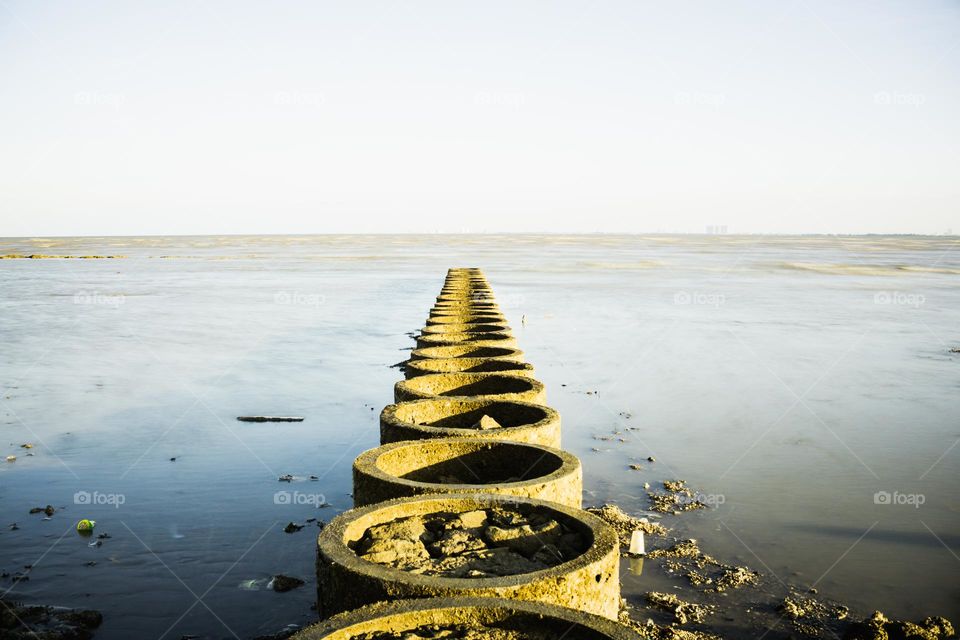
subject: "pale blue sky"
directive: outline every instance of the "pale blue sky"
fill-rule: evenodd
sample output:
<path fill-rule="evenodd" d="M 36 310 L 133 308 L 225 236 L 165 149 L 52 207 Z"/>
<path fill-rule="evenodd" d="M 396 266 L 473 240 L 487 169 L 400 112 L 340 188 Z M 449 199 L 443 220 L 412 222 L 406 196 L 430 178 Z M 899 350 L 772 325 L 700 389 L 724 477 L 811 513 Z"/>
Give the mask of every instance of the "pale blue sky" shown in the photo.
<path fill-rule="evenodd" d="M 0 235 L 498 231 L 703 231 L 708 225 L 726 225 L 730 232 L 960 232 L 960 3 L 955 1 L 851 2 L 800 0 L 757 2 L 515 2 L 45 2 L 0 0 Z"/>

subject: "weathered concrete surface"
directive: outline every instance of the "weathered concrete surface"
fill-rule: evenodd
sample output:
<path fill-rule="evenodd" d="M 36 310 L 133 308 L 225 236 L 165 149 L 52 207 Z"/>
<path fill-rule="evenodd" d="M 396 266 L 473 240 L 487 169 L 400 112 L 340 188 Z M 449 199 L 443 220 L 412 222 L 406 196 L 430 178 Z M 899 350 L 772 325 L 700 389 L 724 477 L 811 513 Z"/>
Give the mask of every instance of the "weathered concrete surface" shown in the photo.
<path fill-rule="evenodd" d="M 441 359 L 421 359 L 408 361 L 404 367 L 404 372 L 407 379 L 425 375 L 440 373 L 508 373 L 530 377 L 534 376 L 534 368 L 531 364 L 492 358 L 445 358 Z"/>
<path fill-rule="evenodd" d="M 505 401 L 521 401 L 544 404 L 546 400 L 545 386 L 534 378 L 506 373 L 461 373 L 439 373 L 396 382 L 394 389 L 395 402 L 424 399 L 440 396 L 451 397 L 480 397 Z"/>
<path fill-rule="evenodd" d="M 561 427 L 559 414 L 551 408 L 541 405 L 523 402 L 505 402 L 480 398 L 438 398 L 399 403 L 386 406 L 380 415 L 381 444 L 409 440 L 445 437 L 489 438 L 519 442 L 526 442 L 560 448 Z M 492 420 L 492 424 L 483 424 Z"/>
<path fill-rule="evenodd" d="M 449 625 L 461 625 L 473 628 L 503 628 L 538 634 L 551 640 L 643 640 L 641 635 L 627 627 L 602 617 L 544 603 L 496 598 L 472 598 L 431 598 L 379 603 L 367 606 L 362 609 L 341 614 L 300 631 L 290 640 L 352 640 L 363 634 L 391 632 L 401 635 L 425 626 L 442 627 Z"/>
<path fill-rule="evenodd" d="M 373 603 L 401 598 L 450 597 L 495 597 L 544 602 L 616 619 L 619 611 L 619 541 L 612 527 L 589 513 L 547 501 L 511 497 L 512 509 L 537 508 L 547 510 L 553 518 L 576 530 L 588 542 L 586 551 L 574 558 L 550 568 L 530 573 L 500 577 L 454 578 L 421 575 L 361 559 L 351 548 L 372 527 L 403 518 L 441 513 L 466 513 L 503 504 L 503 496 L 453 494 L 439 497 L 416 497 L 387 501 L 345 512 L 332 520 L 319 535 L 317 563 L 318 587 L 318 610 L 322 618 Z"/>
<path fill-rule="evenodd" d="M 457 345 L 448 345 L 415 349 L 411 353 L 411 360 L 422 359 L 442 359 L 466 357 L 471 358 L 499 359 L 517 361 L 523 361 L 523 351 L 510 347 L 481 345 L 465 343 Z"/>
<path fill-rule="evenodd" d="M 386 500 L 410 496 L 452 493 L 491 493 L 499 495 L 537 498 L 579 508 L 582 503 L 582 471 L 579 459 L 568 452 L 544 446 L 487 439 L 442 438 L 392 443 L 362 453 L 355 461 L 353 467 L 353 493 L 355 506 L 363 506 Z"/>
<path fill-rule="evenodd" d="M 517 339 L 509 332 L 459 333 L 429 334 L 422 334 L 416 338 L 417 348 L 424 348 L 436 346 L 468 343 L 483 344 L 491 346 L 517 347 Z"/>

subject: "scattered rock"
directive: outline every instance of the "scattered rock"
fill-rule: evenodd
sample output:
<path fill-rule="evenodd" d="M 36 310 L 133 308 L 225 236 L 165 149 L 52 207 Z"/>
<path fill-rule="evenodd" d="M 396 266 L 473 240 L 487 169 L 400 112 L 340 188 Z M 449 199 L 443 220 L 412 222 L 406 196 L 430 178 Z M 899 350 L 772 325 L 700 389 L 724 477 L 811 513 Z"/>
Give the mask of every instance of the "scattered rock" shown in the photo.
<path fill-rule="evenodd" d="M 368 528 L 353 550 L 363 559 L 423 575 L 441 575 L 446 577 L 473 578 L 514 575 L 541 570 L 560 564 L 584 552 L 587 544 L 580 535 L 552 517 L 544 509 L 514 509 L 501 507 L 457 513 L 444 512 L 403 518 Z"/>
<path fill-rule="evenodd" d="M 629 467 L 631 470 L 638 471 L 642 471 L 643 467 L 639 464 L 630 464 Z"/>
<path fill-rule="evenodd" d="M 93 637 L 93 630 L 99 627 L 102 622 L 102 616 L 99 612 L 90 610 L 78 610 L 47 606 L 27 606 L 4 600 L 0 604 L 0 637 L 11 640 L 87 640 Z"/>
<path fill-rule="evenodd" d="M 29 513 L 31 514 L 44 513 L 47 517 L 51 516 L 56 512 L 55 508 L 51 505 L 47 505 L 44 507 L 35 507 L 30 509 Z"/>
<path fill-rule="evenodd" d="M 898 640 L 902 639 L 917 640 L 939 640 L 954 637 L 954 629 L 949 621 L 941 617 L 928 617 L 918 624 L 912 622 L 891 620 L 887 618 L 881 612 L 877 611 L 864 621 L 851 624 L 843 636 L 844 640 Z"/>
<path fill-rule="evenodd" d="M 667 535 L 667 529 L 658 523 L 653 523 L 628 515 L 617 506 L 612 504 L 606 504 L 600 507 L 588 508 L 588 512 L 604 520 L 616 529 L 622 548 L 629 548 L 631 536 L 634 530 L 641 530 L 645 535 L 663 536 Z"/>
<path fill-rule="evenodd" d="M 473 425 L 473 428 L 482 430 L 495 429 L 502 428 L 500 424 L 493 418 L 484 414 L 477 423 Z"/>
<path fill-rule="evenodd" d="M 648 496 L 651 501 L 651 509 L 658 512 L 676 514 L 687 511 L 709 507 L 703 500 L 702 494 L 693 492 L 686 484 L 684 480 L 667 480 L 662 483 L 668 493 L 657 493 L 648 491 Z"/>
<path fill-rule="evenodd" d="M 713 612 L 714 607 L 710 605 L 704 605 L 682 601 L 676 595 L 657 592 L 649 592 L 645 595 L 648 605 L 673 613 L 674 619 L 681 625 L 690 621 L 701 623 L 705 620 L 706 616 Z"/>
<path fill-rule="evenodd" d="M 294 476 L 289 474 L 285 474 L 281 476 L 277 479 L 281 482 L 291 482 L 294 480 Z"/>
<path fill-rule="evenodd" d="M 301 586 L 306 583 L 299 578 L 287 576 L 282 574 L 278 574 L 272 578 L 271 584 L 274 591 L 284 593 Z"/>
<path fill-rule="evenodd" d="M 293 522 L 289 522 L 285 527 L 283 531 L 288 534 L 297 532 L 303 529 L 305 525 L 299 525 Z"/>

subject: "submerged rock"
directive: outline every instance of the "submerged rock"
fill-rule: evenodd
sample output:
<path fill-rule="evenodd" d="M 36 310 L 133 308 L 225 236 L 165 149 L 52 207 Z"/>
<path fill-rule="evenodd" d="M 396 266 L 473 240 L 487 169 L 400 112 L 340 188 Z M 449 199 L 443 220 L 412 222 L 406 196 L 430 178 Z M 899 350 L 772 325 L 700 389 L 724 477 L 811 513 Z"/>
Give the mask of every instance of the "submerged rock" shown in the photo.
<path fill-rule="evenodd" d="M 49 606 L 26 606 L 4 600 L 0 602 L 0 636 L 6 640 L 87 640 L 93 637 L 93 632 L 102 622 L 102 613 L 92 610 L 67 609 Z"/>
<path fill-rule="evenodd" d="M 287 576 L 279 573 L 278 575 L 274 576 L 271 582 L 273 590 L 277 592 L 286 592 L 299 587 L 306 583 L 298 578 Z"/>
<path fill-rule="evenodd" d="M 928 617 L 919 624 L 906 621 L 889 620 L 881 612 L 877 611 L 864 621 L 851 624 L 844 635 L 844 640 L 939 640 L 954 637 L 954 628 L 949 621 L 941 617 Z"/>

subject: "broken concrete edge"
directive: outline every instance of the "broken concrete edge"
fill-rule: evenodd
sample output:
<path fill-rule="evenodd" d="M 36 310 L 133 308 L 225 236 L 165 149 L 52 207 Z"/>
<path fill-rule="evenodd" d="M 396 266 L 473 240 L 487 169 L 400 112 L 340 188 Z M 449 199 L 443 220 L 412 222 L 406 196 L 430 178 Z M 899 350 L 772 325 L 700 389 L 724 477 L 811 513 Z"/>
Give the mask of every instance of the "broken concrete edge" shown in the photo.
<path fill-rule="evenodd" d="M 404 367 L 404 374 L 407 379 L 440 373 L 508 373 L 530 377 L 534 376 L 534 368 L 531 364 L 527 363 L 495 358 L 449 358 L 431 359 L 409 360 Z"/>
<path fill-rule="evenodd" d="M 580 460 L 574 455 L 560 449 L 528 443 L 521 443 L 485 438 L 439 438 L 435 439 L 390 443 L 364 452 L 356 458 L 353 467 L 353 492 L 355 507 L 365 506 L 381 501 L 405 497 L 457 493 L 490 493 L 498 495 L 528 497 L 555 502 L 578 509 L 582 504 L 582 469 Z M 526 460 L 533 458 L 536 462 L 519 471 L 520 475 L 527 473 L 542 461 L 557 468 L 547 474 L 518 481 L 493 484 L 448 484 L 418 481 L 395 475 L 389 471 L 389 459 L 406 455 L 424 466 L 453 460 L 455 456 L 485 451 L 492 456 L 509 456 Z"/>
<path fill-rule="evenodd" d="M 443 512 L 460 512 L 504 506 L 505 497 L 492 494 L 449 494 L 441 496 L 421 496 L 391 500 L 347 511 L 334 518 L 318 536 L 317 570 L 318 582 L 318 612 L 325 617 L 378 602 L 395 599 L 445 596 L 466 597 L 503 597 L 555 604 L 617 620 L 620 603 L 619 567 L 619 541 L 616 531 L 603 520 L 582 510 L 543 500 L 510 496 L 509 502 L 511 506 L 526 505 L 546 510 L 569 526 L 576 527 L 590 541 L 587 550 L 575 558 L 544 570 L 509 576 L 482 578 L 452 578 L 416 574 L 362 559 L 347 545 L 360 539 L 369 527 L 403 518 Z"/>
<path fill-rule="evenodd" d="M 579 637 L 586 634 L 591 640 L 644 640 L 641 635 L 628 627 L 599 616 L 545 603 L 494 598 L 421 598 L 371 604 L 360 610 L 346 612 L 309 627 L 292 636 L 291 640 L 351 640 L 362 633 L 388 632 L 401 633 L 426 625 L 469 625 L 485 626 L 508 621 L 520 623 L 521 628 L 529 624 L 529 629 L 551 631 L 554 622 L 558 623 L 557 634 L 577 632 Z"/>
<path fill-rule="evenodd" d="M 546 392 L 543 384 L 531 377 L 509 373 L 483 373 L 447 372 L 436 373 L 398 381 L 394 387 L 394 403 L 437 397 L 473 397 L 506 401 L 520 401 L 538 404 L 546 404 Z M 472 386 L 483 388 L 470 393 L 456 394 L 452 392 L 459 388 Z"/>
<path fill-rule="evenodd" d="M 454 398 L 438 397 L 388 405 L 382 411 L 380 417 L 381 444 L 403 441 L 447 437 L 488 438 L 544 445 L 556 448 L 561 447 L 561 422 L 559 413 L 548 406 L 524 402 L 505 402 L 480 398 Z M 439 427 L 408 420 L 403 417 L 419 409 L 426 409 L 432 406 L 438 409 L 447 417 L 483 408 L 492 405 L 514 405 L 539 417 L 534 421 L 513 426 L 503 426 L 492 429 L 484 429 L 452 427 Z"/>
<path fill-rule="evenodd" d="M 499 345 L 479 345 L 470 343 L 455 345 L 445 345 L 413 349 L 411 353 L 411 360 L 424 359 L 445 359 L 465 357 L 506 360 L 519 362 L 523 362 L 524 352 L 516 348 Z"/>

